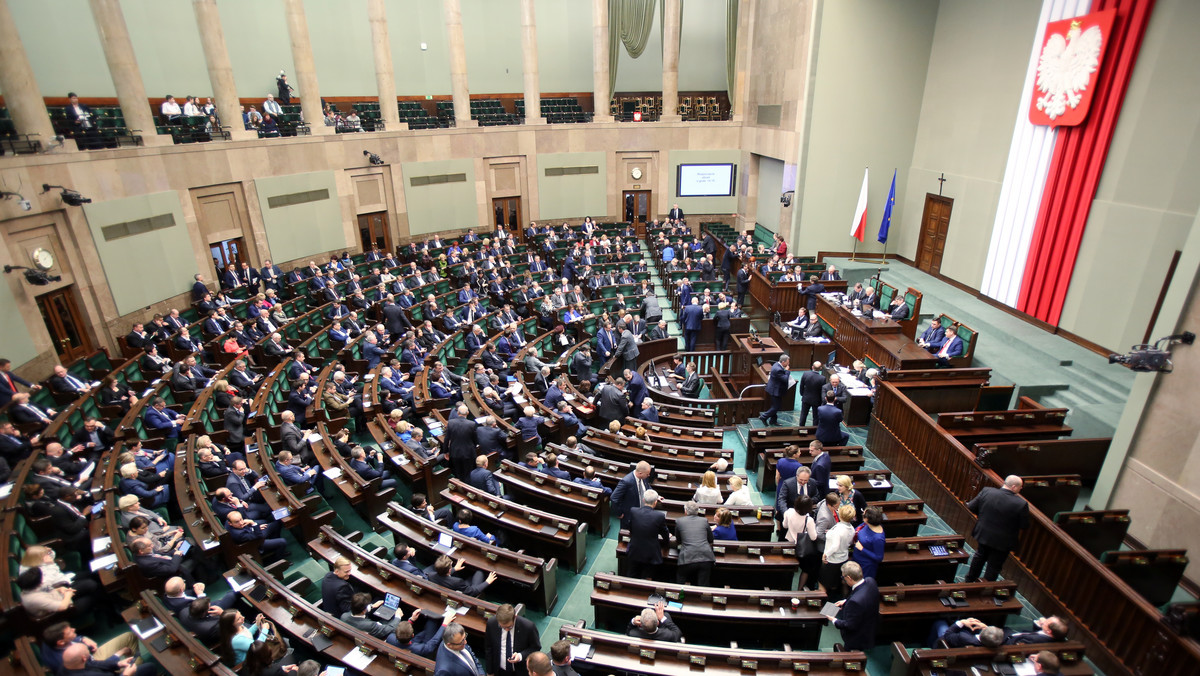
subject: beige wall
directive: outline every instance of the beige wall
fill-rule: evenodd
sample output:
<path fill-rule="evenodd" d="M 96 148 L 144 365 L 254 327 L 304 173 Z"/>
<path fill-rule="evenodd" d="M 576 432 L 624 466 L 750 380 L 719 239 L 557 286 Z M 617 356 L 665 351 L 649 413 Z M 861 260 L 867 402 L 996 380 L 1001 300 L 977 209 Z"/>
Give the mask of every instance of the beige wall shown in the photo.
<path fill-rule="evenodd" d="M 882 0 L 861 0 L 857 2 L 824 2 L 822 8 L 811 108 L 801 141 L 800 182 L 792 212 L 791 245 L 806 252 L 851 250 L 850 226 L 862 183 L 864 167 L 871 168 L 866 241 L 858 246 L 859 252 L 882 251 L 883 247 L 875 239 L 894 168 L 899 170 L 896 193 L 902 196 L 907 185 L 907 167 L 911 164 L 938 7 L 937 0 L 897 3 Z"/>

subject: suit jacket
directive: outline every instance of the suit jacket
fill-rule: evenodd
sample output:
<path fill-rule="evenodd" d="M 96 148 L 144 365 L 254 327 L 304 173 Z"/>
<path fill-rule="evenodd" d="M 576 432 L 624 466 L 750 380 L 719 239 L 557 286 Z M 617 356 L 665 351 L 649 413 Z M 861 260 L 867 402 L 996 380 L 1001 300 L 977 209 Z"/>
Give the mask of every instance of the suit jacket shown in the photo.
<path fill-rule="evenodd" d="M 840 445 L 842 435 L 840 424 L 844 417 L 842 409 L 835 405 L 823 404 L 816 411 L 817 428 L 815 432 L 816 438 L 826 445 Z"/>
<path fill-rule="evenodd" d="M 241 409 L 230 407 L 224 412 L 224 428 L 228 433 L 227 441 L 234 446 L 239 446 L 245 442 L 245 431 L 244 427 L 246 419 L 246 413 Z"/>
<path fill-rule="evenodd" d="M 468 479 L 468 483 L 477 488 L 493 495 L 500 495 L 500 490 L 493 473 L 487 468 L 477 467 L 471 471 Z"/>
<path fill-rule="evenodd" d="M 467 418 L 456 418 L 447 422 L 445 436 L 445 441 L 447 452 L 450 457 L 459 459 L 474 458 L 477 454 L 477 424 L 474 420 Z"/>
<path fill-rule="evenodd" d="M 920 335 L 920 340 L 928 343 L 930 351 L 936 353 L 945 342 L 945 328 L 940 326 L 935 328 L 931 325 Z"/>
<path fill-rule="evenodd" d="M 783 396 L 787 390 L 790 378 L 790 371 L 782 366 L 780 363 L 776 362 L 771 368 L 766 388 L 767 394 L 773 396 Z"/>
<path fill-rule="evenodd" d="M 666 513 L 640 505 L 629 510 L 630 536 L 627 552 L 630 561 L 641 563 L 660 564 L 662 560 L 661 544 L 667 544 L 670 539 L 670 533 L 666 525 Z"/>
<path fill-rule="evenodd" d="M 822 388 L 820 401 L 824 402 L 827 393 L 833 391 L 835 395 L 835 401 L 840 405 L 844 405 L 849 398 L 848 390 L 845 385 L 839 383 L 836 388 L 832 386 L 832 383 L 826 383 Z"/>
<path fill-rule="evenodd" d="M 727 309 L 723 310 L 717 310 L 714 315 L 715 323 L 715 328 L 719 330 L 727 330 L 731 327 L 730 316 L 730 311 Z"/>
<path fill-rule="evenodd" d="M 824 375 L 815 371 L 810 370 L 802 373 L 800 384 L 800 393 L 802 402 L 812 405 L 820 405 L 823 401 L 823 393 L 826 383 L 826 379 Z"/>
<path fill-rule="evenodd" d="M 678 564 L 682 565 L 715 561 L 715 555 L 712 548 L 713 538 L 713 532 L 706 518 L 698 516 L 685 516 L 676 520 L 675 525 L 675 534 L 678 544 Z"/>
<path fill-rule="evenodd" d="M 874 647 L 877 622 L 879 617 L 879 592 L 875 580 L 867 577 L 849 593 L 833 625 L 841 631 L 845 649 L 853 651 L 868 650 Z"/>
<path fill-rule="evenodd" d="M 825 292 L 825 286 L 818 281 L 806 287 L 806 288 L 800 293 L 807 296 L 807 309 L 810 314 L 815 311 L 817 296 Z"/>
<path fill-rule="evenodd" d="M 667 642 L 679 642 L 682 637 L 682 632 L 674 622 L 668 613 L 664 613 L 664 618 L 660 622 L 658 628 L 655 633 L 651 634 L 643 630 L 631 622 L 627 630 L 627 634 L 634 638 Z"/>
<path fill-rule="evenodd" d="M 907 304 L 904 304 L 892 307 L 890 310 L 890 314 L 891 318 L 898 321 L 906 319 L 909 317 L 910 311 Z"/>
<path fill-rule="evenodd" d="M 331 571 L 324 576 L 321 583 L 322 599 L 322 609 L 327 612 L 337 617 L 349 612 L 351 601 L 354 591 L 349 581 L 343 580 Z"/>
<path fill-rule="evenodd" d="M 948 358 L 961 357 L 964 351 L 964 341 L 956 335 L 952 339 L 946 340 L 936 354 L 941 355 L 944 350 Z"/>
<path fill-rule="evenodd" d="M 442 643 L 437 652 L 434 676 L 484 676 L 485 672 L 483 666 L 479 664 L 478 660 L 469 646 L 464 647 L 462 653 L 477 664 L 475 672 L 470 668 L 464 660 Z"/>
<path fill-rule="evenodd" d="M 775 515 L 776 520 L 781 521 L 786 510 L 794 505 L 795 500 L 801 495 L 795 475 L 789 477 L 781 477 L 782 481 L 777 488 L 776 506 Z M 810 477 L 803 493 L 813 500 L 814 505 L 818 505 L 821 496 L 828 492 L 828 483 L 824 484 L 826 492 L 822 493 L 821 486 Z M 828 458 L 828 453 L 824 457 Z"/>
<path fill-rule="evenodd" d="M 133 557 L 135 563 L 143 575 L 154 578 L 165 578 L 174 576 L 179 573 L 182 557 L 177 553 L 173 556 L 169 557 L 153 554 Z"/>
<path fill-rule="evenodd" d="M 617 354 L 620 354 L 624 359 L 629 360 L 635 359 L 640 354 L 636 338 L 630 330 L 626 329 L 621 335 L 620 341 L 616 349 Z"/>
<path fill-rule="evenodd" d="M 439 575 L 432 568 L 426 571 L 428 580 L 438 585 L 472 596 L 477 596 L 487 588 L 487 584 L 482 579 L 478 585 L 469 583 L 463 579 L 452 575 L 446 576 Z"/>
<path fill-rule="evenodd" d="M 685 305 L 681 312 L 681 321 L 684 330 L 698 331 L 702 329 L 703 315 L 703 310 L 700 305 Z"/>
<path fill-rule="evenodd" d="M 493 452 L 500 453 L 506 448 L 506 433 L 498 427 L 493 427 L 481 426 L 476 429 L 476 434 L 478 445 L 478 453 L 486 455 Z"/>
<path fill-rule="evenodd" d="M 540 636 L 533 622 L 523 617 L 517 616 L 512 631 L 512 654 L 520 653 L 521 661 L 513 665 L 513 672 L 519 676 L 528 673 L 525 666 L 525 660 L 530 654 L 541 650 Z M 501 644 L 503 631 L 494 617 L 487 621 L 485 632 L 485 669 L 487 674 L 501 674 L 501 662 L 504 656 L 504 648 Z"/>
<path fill-rule="evenodd" d="M 996 549 L 1011 550 L 1017 546 L 1019 531 L 1029 526 L 1029 505 L 1027 501 L 1006 488 L 985 487 L 967 506 L 974 513 L 978 515 L 972 534 L 980 544 Z"/>
<path fill-rule="evenodd" d="M 596 415 L 606 421 L 625 419 L 629 412 L 629 404 L 624 392 L 619 390 L 614 385 L 607 385 L 595 396 Z"/>

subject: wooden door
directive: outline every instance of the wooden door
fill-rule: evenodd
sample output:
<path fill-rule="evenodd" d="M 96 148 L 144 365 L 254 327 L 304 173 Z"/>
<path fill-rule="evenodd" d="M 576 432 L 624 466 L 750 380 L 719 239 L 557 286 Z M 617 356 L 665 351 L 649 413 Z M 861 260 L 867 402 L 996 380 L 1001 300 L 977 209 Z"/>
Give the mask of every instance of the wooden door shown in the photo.
<path fill-rule="evenodd" d="M 493 226 L 503 226 L 510 236 L 515 236 L 522 231 L 521 221 L 520 197 L 493 198 Z"/>
<path fill-rule="evenodd" d="M 390 234 L 386 211 L 358 215 L 358 225 L 360 233 L 360 241 L 363 251 L 368 252 L 375 246 L 382 252 L 392 251 Z"/>
<path fill-rule="evenodd" d="M 37 303 L 61 363 L 65 364 L 92 353 L 94 349 L 75 298 L 74 286 L 72 285 L 37 297 Z"/>
<path fill-rule="evenodd" d="M 248 255 L 244 238 L 240 237 L 210 244 L 210 251 L 217 276 L 232 262 L 238 270 L 243 261 L 250 262 Z"/>
<path fill-rule="evenodd" d="M 623 211 L 624 221 L 643 226 L 649 221 L 651 198 L 651 190 L 632 190 L 623 192 L 623 200 L 624 206 Z"/>
<path fill-rule="evenodd" d="M 954 199 L 927 193 L 922 220 L 921 233 L 916 257 L 918 269 L 931 274 L 939 274 Z"/>

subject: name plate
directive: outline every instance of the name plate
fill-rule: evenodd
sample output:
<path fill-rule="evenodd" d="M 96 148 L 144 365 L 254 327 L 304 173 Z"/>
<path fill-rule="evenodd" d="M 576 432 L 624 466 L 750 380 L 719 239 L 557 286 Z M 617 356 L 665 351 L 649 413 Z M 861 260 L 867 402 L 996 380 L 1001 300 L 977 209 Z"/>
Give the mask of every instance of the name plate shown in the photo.
<path fill-rule="evenodd" d="M 597 579 L 595 582 L 595 586 L 598 588 L 606 591 L 611 589 L 611 586 L 609 582 L 605 580 L 601 580 Z"/>
<path fill-rule="evenodd" d="M 706 657 L 702 655 L 689 655 L 689 664 L 704 667 L 706 664 Z"/>
<path fill-rule="evenodd" d="M 756 671 L 758 666 L 758 660 L 741 660 L 741 668 L 747 670 Z"/>
<path fill-rule="evenodd" d="M 538 515 L 532 514 L 527 515 L 527 517 L 530 522 L 536 524 L 540 523 L 541 519 Z"/>
<path fill-rule="evenodd" d="M 539 485 L 541 485 L 545 483 L 545 481 L 544 477 L 540 476 L 534 476 L 534 482 Z"/>
<path fill-rule="evenodd" d="M 644 659 L 652 661 L 655 659 L 656 653 L 654 650 L 646 649 L 639 649 L 639 656 Z"/>
<path fill-rule="evenodd" d="M 678 455 L 678 449 L 674 448 L 669 448 L 667 452 L 671 455 Z"/>
<path fill-rule="evenodd" d="M 488 551 L 484 553 L 486 558 L 490 561 L 494 561 L 498 560 L 498 555 L 494 552 Z"/>
<path fill-rule="evenodd" d="M 747 553 L 752 556 L 761 556 L 761 548 L 755 547 L 747 547 Z"/>
<path fill-rule="evenodd" d="M 856 671 L 854 672 L 862 671 L 863 667 L 862 663 L 858 662 L 847 662 L 843 664 L 846 671 Z"/>
<path fill-rule="evenodd" d="M 965 600 L 966 596 L 965 591 L 955 591 L 950 595 L 956 600 Z"/>
<path fill-rule="evenodd" d="M 726 548 L 723 546 L 713 546 L 714 554 L 718 554 L 722 555 L 726 553 Z"/>
<path fill-rule="evenodd" d="M 713 604 L 723 606 L 727 604 L 727 597 L 723 596 L 719 596 L 713 595 L 712 600 Z"/>
<path fill-rule="evenodd" d="M 761 607 L 775 607 L 775 602 L 773 598 L 763 598 L 758 600 Z"/>
<path fill-rule="evenodd" d="M 498 509 L 499 505 L 494 501 L 488 500 L 487 505 L 490 509 L 494 510 Z"/>
<path fill-rule="evenodd" d="M 809 672 L 811 669 L 810 664 L 806 662 L 793 662 L 792 667 L 794 672 Z"/>
<path fill-rule="evenodd" d="M 420 586 L 410 582 L 409 586 L 410 590 L 419 595 L 421 594 L 423 590 Z"/>
<path fill-rule="evenodd" d="M 537 565 L 527 563 L 523 565 L 524 569 L 528 572 L 535 572 L 537 569 Z"/>

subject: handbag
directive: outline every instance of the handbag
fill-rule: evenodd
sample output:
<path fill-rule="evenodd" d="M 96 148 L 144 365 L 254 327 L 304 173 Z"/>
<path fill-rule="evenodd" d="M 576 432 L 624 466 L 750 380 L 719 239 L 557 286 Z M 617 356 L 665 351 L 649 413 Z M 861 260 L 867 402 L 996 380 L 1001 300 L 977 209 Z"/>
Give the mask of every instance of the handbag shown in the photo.
<path fill-rule="evenodd" d="M 804 524 L 805 528 L 800 531 L 797 536 L 796 548 L 796 555 L 798 559 L 804 559 L 820 553 L 815 542 L 807 537 L 807 520 L 812 517 L 806 514 Z"/>

